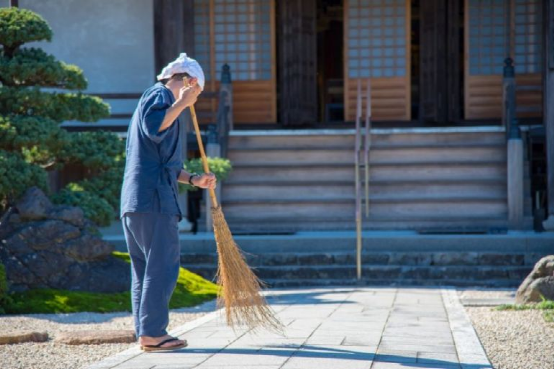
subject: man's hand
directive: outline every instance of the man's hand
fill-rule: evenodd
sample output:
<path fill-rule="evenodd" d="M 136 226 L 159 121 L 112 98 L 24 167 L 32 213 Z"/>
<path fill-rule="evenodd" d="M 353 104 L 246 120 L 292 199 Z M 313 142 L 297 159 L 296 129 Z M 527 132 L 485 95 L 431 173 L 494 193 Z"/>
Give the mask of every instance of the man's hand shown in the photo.
<path fill-rule="evenodd" d="M 193 177 L 192 182 L 196 187 L 205 188 L 215 189 L 217 180 L 214 174 L 212 173 L 205 173 L 198 176 Z"/>
<path fill-rule="evenodd" d="M 190 78 L 190 86 L 184 86 L 180 88 L 178 100 L 177 98 L 176 103 L 183 109 L 193 105 L 197 100 L 198 96 L 202 91 L 201 87 L 197 83 L 197 78 Z"/>

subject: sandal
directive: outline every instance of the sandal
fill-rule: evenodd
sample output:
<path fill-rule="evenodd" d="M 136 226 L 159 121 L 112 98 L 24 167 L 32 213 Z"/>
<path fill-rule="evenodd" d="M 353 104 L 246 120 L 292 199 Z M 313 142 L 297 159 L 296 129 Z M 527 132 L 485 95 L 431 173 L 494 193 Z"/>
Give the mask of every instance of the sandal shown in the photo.
<path fill-rule="evenodd" d="M 174 337 L 165 340 L 161 342 L 156 345 L 141 345 L 141 350 L 148 351 L 174 350 L 182 348 L 187 346 L 187 341 L 183 339 L 184 343 L 183 344 L 170 346 L 162 347 L 162 345 L 169 342 L 181 340 L 179 339 Z"/>

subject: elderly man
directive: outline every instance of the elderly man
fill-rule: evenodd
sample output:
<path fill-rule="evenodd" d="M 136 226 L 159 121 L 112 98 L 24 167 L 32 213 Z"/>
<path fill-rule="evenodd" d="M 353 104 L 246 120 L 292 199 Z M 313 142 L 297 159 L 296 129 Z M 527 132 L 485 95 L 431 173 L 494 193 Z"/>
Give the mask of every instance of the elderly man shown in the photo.
<path fill-rule="evenodd" d="M 187 345 L 186 341 L 169 336 L 166 330 L 169 319 L 169 301 L 175 287 L 179 271 L 180 251 L 178 224 L 183 215 L 178 200 L 178 181 L 202 188 L 216 188 L 215 175 L 189 173 L 183 169 L 182 151 L 179 116 L 184 109 L 194 104 L 204 85 L 204 74 L 199 64 L 183 52 L 175 61 L 166 66 L 158 77 L 159 82 L 146 90 L 140 99 L 129 126 L 127 135 L 125 172 L 122 186 L 120 215 L 131 260 L 132 280 L 132 307 L 136 334 L 142 348 L 147 351 L 178 349 Z M 185 87 L 182 79 L 189 76 L 190 87 Z"/>

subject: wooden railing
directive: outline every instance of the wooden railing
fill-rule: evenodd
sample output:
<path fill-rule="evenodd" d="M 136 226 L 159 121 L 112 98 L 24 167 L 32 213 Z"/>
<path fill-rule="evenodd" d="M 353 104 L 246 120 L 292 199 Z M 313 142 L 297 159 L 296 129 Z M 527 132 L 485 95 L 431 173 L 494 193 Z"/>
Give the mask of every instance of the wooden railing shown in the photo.
<path fill-rule="evenodd" d="M 357 279 L 361 280 L 362 228 L 362 199 L 360 167 L 361 167 L 360 154 L 362 154 L 362 147 L 361 143 L 362 137 L 364 142 L 363 149 L 364 181 L 365 217 L 369 219 L 369 188 L 370 172 L 369 157 L 371 141 L 371 95 L 370 78 L 367 82 L 365 120 L 364 132 L 362 136 L 361 118 L 362 120 L 362 105 L 361 80 L 357 80 L 357 95 L 355 141 L 354 158 L 355 156 L 355 195 L 356 239 L 356 251 Z"/>

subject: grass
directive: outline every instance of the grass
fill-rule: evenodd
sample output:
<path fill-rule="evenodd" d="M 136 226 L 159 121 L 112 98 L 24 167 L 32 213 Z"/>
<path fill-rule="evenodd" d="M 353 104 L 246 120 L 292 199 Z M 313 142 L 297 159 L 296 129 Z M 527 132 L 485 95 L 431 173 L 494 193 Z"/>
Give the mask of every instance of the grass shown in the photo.
<path fill-rule="evenodd" d="M 541 296 L 542 300 L 541 302 L 534 304 L 505 304 L 495 307 L 496 310 L 543 310 L 543 317 L 546 322 L 554 322 L 554 301 L 545 299 L 544 296 Z"/>
<path fill-rule="evenodd" d="M 63 313 L 88 312 L 99 312 L 104 313 L 124 311 L 131 311 L 131 301 L 130 292 L 112 293 L 101 293 L 46 289 L 37 289 L 23 292 L 10 294 L 10 300 L 4 308 L 6 314 L 41 313 Z M 181 267 L 179 273 L 177 284 L 170 302 L 170 309 L 194 306 L 201 303 L 215 298 L 219 290 L 219 286 Z M 130 259 L 128 253 L 114 252 L 113 255 L 130 263 Z"/>

